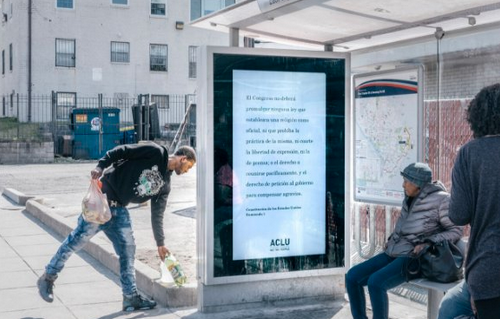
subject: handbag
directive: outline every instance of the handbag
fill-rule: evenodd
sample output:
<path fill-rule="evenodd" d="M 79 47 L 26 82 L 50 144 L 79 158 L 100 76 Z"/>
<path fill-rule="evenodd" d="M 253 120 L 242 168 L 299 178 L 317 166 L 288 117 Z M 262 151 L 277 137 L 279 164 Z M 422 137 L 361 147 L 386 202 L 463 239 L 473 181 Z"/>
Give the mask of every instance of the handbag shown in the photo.
<path fill-rule="evenodd" d="M 444 283 L 448 283 L 457 281 L 463 279 L 463 269 L 462 267 L 464 259 L 463 252 L 454 244 L 448 241 L 444 241 L 437 243 L 433 243 L 420 251 L 418 255 L 409 258 L 405 266 L 405 276 L 407 280 L 420 276 L 432 281 Z"/>

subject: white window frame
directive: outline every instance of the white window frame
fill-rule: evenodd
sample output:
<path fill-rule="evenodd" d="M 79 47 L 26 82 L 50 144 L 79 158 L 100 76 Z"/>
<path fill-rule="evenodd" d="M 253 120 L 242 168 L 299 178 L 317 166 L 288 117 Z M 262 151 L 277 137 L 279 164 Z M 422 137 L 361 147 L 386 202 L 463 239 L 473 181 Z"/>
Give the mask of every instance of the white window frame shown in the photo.
<path fill-rule="evenodd" d="M 9 71 L 12 72 L 13 70 L 13 45 L 11 42 L 9 45 Z"/>
<path fill-rule="evenodd" d="M 75 0 L 63 0 L 66 1 L 71 1 L 72 6 L 71 8 L 65 7 L 59 7 L 58 5 L 58 1 L 60 0 L 55 0 L 55 5 L 56 9 L 65 10 L 74 10 L 75 8 Z"/>
<path fill-rule="evenodd" d="M 128 42 L 111 41 L 110 46 L 110 59 L 111 63 L 130 63 L 130 43 Z M 113 60 L 113 57 L 117 57 L 122 55 L 120 54 L 124 54 L 127 53 L 127 59 L 128 60 L 124 61 Z M 123 51 L 118 51 L 115 49 L 120 48 L 124 48 L 127 47 L 127 52 Z M 118 46 L 114 47 L 114 44 Z"/>
<path fill-rule="evenodd" d="M 150 16 L 155 17 L 166 17 L 167 15 L 167 0 L 150 0 Z M 153 4 L 164 4 L 165 8 L 165 10 L 164 14 L 153 13 Z"/>
<path fill-rule="evenodd" d="M 75 68 L 76 66 L 76 39 L 72 39 L 56 38 L 55 41 L 55 66 L 58 67 Z M 72 55 L 73 65 L 58 65 L 58 54 L 66 54 L 68 55 L 72 53 L 60 52 L 58 50 L 58 41 L 62 41 L 73 42 L 73 50 Z"/>
<path fill-rule="evenodd" d="M 198 46 L 189 46 L 188 49 L 188 78 L 191 79 L 196 79 L 197 77 L 197 50 Z"/>
<path fill-rule="evenodd" d="M 150 59 L 149 66 L 150 71 L 159 72 L 168 72 L 168 45 L 164 44 L 150 44 L 149 61 Z M 164 47 L 166 48 L 165 57 L 165 68 L 166 69 L 162 70 L 153 69 L 153 63 L 153 58 L 159 58 L 163 57 L 158 55 L 156 56 L 152 56 L 153 46 Z M 163 65 L 161 64 L 154 64 L 156 66 Z"/>
<path fill-rule="evenodd" d="M 56 120 L 68 120 L 72 110 L 77 107 L 77 96 L 76 92 L 56 92 Z"/>
<path fill-rule="evenodd" d="M 154 95 L 151 95 L 151 102 L 155 102 L 158 109 L 169 109 L 170 103 L 169 99 L 169 95 L 156 94 L 152 94 Z"/>

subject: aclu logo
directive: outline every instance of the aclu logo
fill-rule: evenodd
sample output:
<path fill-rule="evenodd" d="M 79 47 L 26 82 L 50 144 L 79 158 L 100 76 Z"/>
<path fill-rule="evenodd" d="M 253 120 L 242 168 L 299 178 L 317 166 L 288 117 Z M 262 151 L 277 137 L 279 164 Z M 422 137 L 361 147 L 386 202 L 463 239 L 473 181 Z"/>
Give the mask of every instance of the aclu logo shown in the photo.
<path fill-rule="evenodd" d="M 270 246 L 270 251 L 285 251 L 290 250 L 290 238 L 278 238 L 276 239 L 271 239 Z"/>

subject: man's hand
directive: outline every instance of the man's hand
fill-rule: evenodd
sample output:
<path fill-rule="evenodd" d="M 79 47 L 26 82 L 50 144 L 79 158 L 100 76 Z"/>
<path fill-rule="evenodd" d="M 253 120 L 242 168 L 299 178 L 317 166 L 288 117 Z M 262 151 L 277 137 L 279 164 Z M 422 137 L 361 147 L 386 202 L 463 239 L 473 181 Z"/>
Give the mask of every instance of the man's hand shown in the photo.
<path fill-rule="evenodd" d="M 170 251 L 165 247 L 167 246 L 158 246 L 158 253 L 161 260 L 164 261 L 166 256 L 166 255 L 170 254 Z"/>
<path fill-rule="evenodd" d="M 91 178 L 93 179 L 97 179 L 101 177 L 102 175 L 102 169 L 98 167 L 94 168 L 91 172 Z"/>

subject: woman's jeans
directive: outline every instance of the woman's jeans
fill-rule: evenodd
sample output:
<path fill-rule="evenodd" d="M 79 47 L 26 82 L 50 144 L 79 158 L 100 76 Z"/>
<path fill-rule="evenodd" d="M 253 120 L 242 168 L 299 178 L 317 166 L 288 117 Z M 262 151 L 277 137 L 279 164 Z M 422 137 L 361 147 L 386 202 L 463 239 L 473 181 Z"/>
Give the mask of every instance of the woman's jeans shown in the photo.
<path fill-rule="evenodd" d="M 66 262 L 73 253 L 78 251 L 84 247 L 96 233 L 102 230 L 111 241 L 114 247 L 116 253 L 119 257 L 120 267 L 120 278 L 123 294 L 129 296 L 137 292 L 135 276 L 135 271 L 134 264 L 136 247 L 132 229 L 130 216 L 128 210 L 124 207 L 110 207 L 112 216 L 111 220 L 102 225 L 86 222 L 80 214 L 77 226 L 61 245 L 57 252 L 46 267 L 46 273 L 53 278 L 57 278 L 57 274 L 62 270 Z"/>
<path fill-rule="evenodd" d="M 396 287 L 405 282 L 406 279 L 403 272 L 403 267 L 408 257 L 401 257 L 393 258 L 384 253 L 381 253 L 362 263 L 355 266 L 348 271 L 346 275 L 346 284 L 347 292 L 349 297 L 351 312 L 354 319 L 367 319 L 364 286 L 368 286 L 369 293 L 373 312 L 373 319 L 387 319 L 389 315 L 388 299 L 387 290 Z"/>

